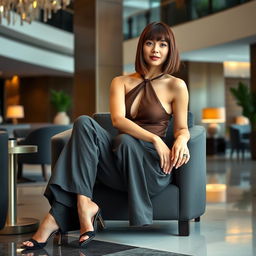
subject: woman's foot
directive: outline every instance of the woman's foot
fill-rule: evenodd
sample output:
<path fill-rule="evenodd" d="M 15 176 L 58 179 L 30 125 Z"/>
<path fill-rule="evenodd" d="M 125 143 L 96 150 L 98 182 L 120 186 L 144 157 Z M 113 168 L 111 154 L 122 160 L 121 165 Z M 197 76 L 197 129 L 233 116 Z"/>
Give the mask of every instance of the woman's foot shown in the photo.
<path fill-rule="evenodd" d="M 91 199 L 82 195 L 78 195 L 78 201 L 77 199 L 78 205 L 77 203 L 79 219 L 80 223 L 80 234 L 84 234 L 86 232 L 90 231 L 94 231 L 93 222 L 95 216 L 99 209 L 98 205 L 92 201 L 91 200 Z M 79 242 L 80 243 L 88 239 L 90 237 L 87 235 L 85 235 L 80 237 Z"/>
<path fill-rule="evenodd" d="M 45 216 L 45 217 L 43 221 L 40 225 L 38 229 L 34 235 L 33 235 L 32 239 L 36 240 L 38 243 L 42 243 L 46 242 L 51 233 L 59 229 L 59 227 L 56 222 L 53 216 L 49 213 Z M 33 242 L 29 241 L 24 241 L 23 244 L 25 246 L 32 247 L 34 246 Z"/>

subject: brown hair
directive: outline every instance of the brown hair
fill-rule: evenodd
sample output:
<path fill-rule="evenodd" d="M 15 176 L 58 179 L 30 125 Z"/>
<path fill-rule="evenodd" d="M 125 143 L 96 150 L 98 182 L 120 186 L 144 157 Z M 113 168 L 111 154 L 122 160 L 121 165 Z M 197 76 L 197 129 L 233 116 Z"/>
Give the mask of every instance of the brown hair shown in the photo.
<path fill-rule="evenodd" d="M 144 29 L 140 36 L 137 48 L 135 65 L 135 69 L 139 74 L 144 75 L 148 72 L 148 69 L 147 64 L 144 59 L 143 52 L 143 46 L 146 40 L 155 40 L 159 41 L 163 39 L 168 43 L 169 49 L 167 58 L 162 67 L 162 72 L 166 74 L 171 74 L 177 72 L 179 68 L 180 64 L 179 52 L 176 46 L 174 35 L 170 27 L 164 23 L 162 22 L 154 22 L 152 23 L 147 25 Z"/>

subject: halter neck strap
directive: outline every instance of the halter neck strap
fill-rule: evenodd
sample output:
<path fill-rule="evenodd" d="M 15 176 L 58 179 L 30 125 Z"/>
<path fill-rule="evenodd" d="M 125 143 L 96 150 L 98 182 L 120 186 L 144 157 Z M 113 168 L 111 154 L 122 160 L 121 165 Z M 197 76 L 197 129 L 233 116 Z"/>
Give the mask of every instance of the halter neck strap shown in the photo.
<path fill-rule="evenodd" d="M 143 77 L 144 82 L 152 81 L 161 77 L 165 74 L 163 73 L 159 75 L 150 79 L 146 79 L 145 76 L 146 75 L 141 75 L 142 79 Z"/>

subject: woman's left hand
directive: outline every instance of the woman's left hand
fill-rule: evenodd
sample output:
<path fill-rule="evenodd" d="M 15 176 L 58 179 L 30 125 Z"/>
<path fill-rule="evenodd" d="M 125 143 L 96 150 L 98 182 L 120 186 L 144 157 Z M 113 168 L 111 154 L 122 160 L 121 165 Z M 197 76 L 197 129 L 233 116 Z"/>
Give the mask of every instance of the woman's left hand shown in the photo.
<path fill-rule="evenodd" d="M 173 165 L 173 166 L 176 169 L 185 164 L 189 161 L 190 157 L 189 150 L 187 146 L 187 142 L 186 139 L 182 138 L 182 136 L 179 136 L 175 141 L 172 147 L 171 152 L 172 157 L 171 158 Z"/>

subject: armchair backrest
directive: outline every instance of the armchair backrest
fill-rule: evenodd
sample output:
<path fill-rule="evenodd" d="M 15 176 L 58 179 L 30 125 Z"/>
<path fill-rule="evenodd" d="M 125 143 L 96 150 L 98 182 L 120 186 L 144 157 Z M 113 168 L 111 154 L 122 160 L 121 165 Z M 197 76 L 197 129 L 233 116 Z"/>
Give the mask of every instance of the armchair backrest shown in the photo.
<path fill-rule="evenodd" d="M 118 130 L 117 129 L 113 127 L 110 114 L 109 112 L 105 113 L 95 113 L 93 116 L 94 119 L 105 129 L 112 135 L 115 136 L 118 134 Z M 171 144 L 173 140 L 173 116 L 171 116 L 167 130 L 166 136 L 165 140 L 168 146 L 171 146 Z M 190 112 L 188 112 L 188 128 L 192 127 L 194 125 L 193 114 Z"/>
<path fill-rule="evenodd" d="M 174 120 L 173 116 L 171 116 L 167 130 L 165 138 L 165 142 L 169 148 L 171 146 L 174 140 L 174 136 L 173 123 Z M 187 119 L 188 128 L 190 128 L 194 126 L 194 121 L 193 114 L 190 112 L 188 112 Z"/>
<path fill-rule="evenodd" d="M 233 124 L 229 126 L 230 136 L 230 141 L 231 147 L 239 147 L 242 139 L 244 138 L 244 135 L 250 133 L 251 128 L 250 127 L 249 125 L 239 125 Z"/>
<path fill-rule="evenodd" d="M 38 152 L 36 153 L 20 155 L 18 158 L 20 162 L 34 164 L 50 164 L 51 162 L 51 137 L 59 133 L 69 129 L 72 128 L 72 125 L 50 125 L 52 126 L 48 126 L 35 129 L 30 132 L 22 143 L 22 144 L 31 145 L 37 145 L 38 147 Z"/>

